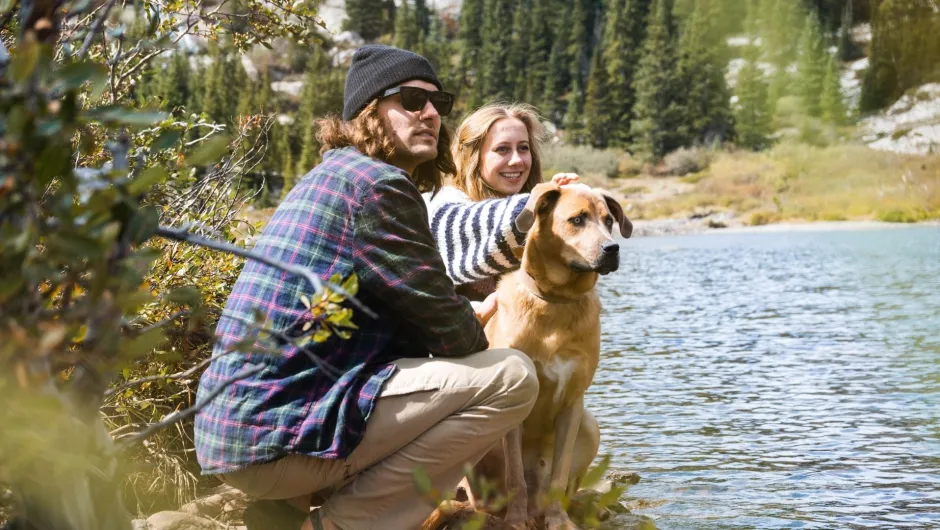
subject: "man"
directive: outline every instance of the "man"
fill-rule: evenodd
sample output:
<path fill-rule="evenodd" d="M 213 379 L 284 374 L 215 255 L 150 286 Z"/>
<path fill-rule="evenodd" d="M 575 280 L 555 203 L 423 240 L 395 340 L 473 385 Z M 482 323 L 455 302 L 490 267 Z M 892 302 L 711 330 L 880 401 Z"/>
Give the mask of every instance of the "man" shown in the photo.
<path fill-rule="evenodd" d="M 439 188 L 444 172 L 453 168 L 440 117 L 450 112 L 454 97 L 444 92 L 429 62 L 419 55 L 392 47 L 371 45 L 356 51 L 347 77 L 342 120 L 330 117 L 319 124 L 324 161 L 304 176 L 277 209 L 253 250 L 266 256 L 312 269 L 320 277 L 357 275 L 359 287 L 358 299 L 379 315 L 375 320 L 359 313 L 354 319 L 358 327 L 347 341 L 334 336 L 323 343 L 297 348 L 285 340 L 281 356 L 236 353 L 215 358 L 200 380 L 199 400 L 249 365 L 266 364 L 261 373 L 230 385 L 195 417 L 196 454 L 205 472 L 261 500 L 245 511 L 248 528 L 412 530 L 433 510 L 414 488 L 413 469 L 422 467 L 439 491 L 452 490 L 462 477 L 464 464 L 477 462 L 507 431 L 528 416 L 539 388 L 531 360 L 514 350 L 488 350 L 481 323 L 496 309 L 491 305 L 474 310 L 467 300 L 456 295 L 431 235 L 421 191 Z M 265 313 L 267 325 L 290 337 L 302 334 L 312 315 L 301 299 L 311 288 L 303 279 L 251 260 L 247 261 L 219 320 L 216 356 L 246 337 L 254 310 Z M 271 500 L 285 500 L 301 510 L 284 510 Z M 307 519 L 311 504 L 320 506 Z"/>

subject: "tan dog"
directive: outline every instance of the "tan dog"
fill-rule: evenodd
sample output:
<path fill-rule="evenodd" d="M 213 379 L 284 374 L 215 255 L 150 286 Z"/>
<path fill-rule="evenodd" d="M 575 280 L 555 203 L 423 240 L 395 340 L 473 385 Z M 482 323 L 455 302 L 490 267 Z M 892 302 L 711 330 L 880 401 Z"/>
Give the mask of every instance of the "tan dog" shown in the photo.
<path fill-rule="evenodd" d="M 515 221 L 518 229 L 528 232 L 520 269 L 502 278 L 497 290 L 498 309 L 484 329 L 492 348 L 512 347 L 526 353 L 535 362 L 540 384 L 540 393 L 533 411 L 520 428 L 507 435 L 502 448 L 506 463 L 505 487 L 514 493 L 506 512 L 506 523 L 523 526 L 531 515 L 545 514 L 546 527 L 553 530 L 575 528 L 558 500 L 544 506 L 550 490 L 573 491 L 597 450 L 597 422 L 583 409 L 583 397 L 592 380 L 599 361 L 600 347 L 600 303 L 594 288 L 599 275 L 615 271 L 619 266 L 619 245 L 613 238 L 615 224 L 625 238 L 632 234 L 632 224 L 624 215 L 620 205 L 613 197 L 580 184 L 561 187 L 549 183 L 536 186 L 524 210 Z M 589 454 L 575 454 L 578 441 L 587 447 L 577 448 Z"/>

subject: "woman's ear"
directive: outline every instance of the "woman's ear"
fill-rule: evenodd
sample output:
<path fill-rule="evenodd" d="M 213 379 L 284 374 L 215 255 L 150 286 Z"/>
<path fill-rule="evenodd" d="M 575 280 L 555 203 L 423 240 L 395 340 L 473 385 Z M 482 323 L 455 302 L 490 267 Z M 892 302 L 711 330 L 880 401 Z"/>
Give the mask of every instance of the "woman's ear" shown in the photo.
<path fill-rule="evenodd" d="M 613 217 L 617 220 L 622 237 L 626 238 L 630 238 L 632 234 L 633 228 L 632 222 L 625 216 L 621 205 L 613 196 L 605 192 L 600 192 L 605 201 L 608 209 Z"/>
<path fill-rule="evenodd" d="M 538 214 L 541 214 L 554 208 L 561 191 L 559 187 L 550 182 L 540 184 L 534 187 L 524 208 L 515 219 L 514 222 L 517 229 L 522 232 L 528 232 L 533 225 Z"/>

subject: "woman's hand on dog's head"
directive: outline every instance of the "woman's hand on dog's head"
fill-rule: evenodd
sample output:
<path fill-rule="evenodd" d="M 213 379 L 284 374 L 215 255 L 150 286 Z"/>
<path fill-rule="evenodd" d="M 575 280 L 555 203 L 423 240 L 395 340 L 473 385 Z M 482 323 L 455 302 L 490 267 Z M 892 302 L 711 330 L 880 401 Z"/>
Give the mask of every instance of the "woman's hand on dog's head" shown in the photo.
<path fill-rule="evenodd" d="M 551 182 L 559 186 L 562 186 L 576 182 L 579 178 L 579 175 L 575 173 L 557 173 L 552 177 Z"/>
<path fill-rule="evenodd" d="M 485 326 L 495 313 L 497 309 L 497 305 L 496 292 L 492 292 L 486 299 L 481 302 L 472 302 L 471 304 L 478 319 L 483 326 Z"/>

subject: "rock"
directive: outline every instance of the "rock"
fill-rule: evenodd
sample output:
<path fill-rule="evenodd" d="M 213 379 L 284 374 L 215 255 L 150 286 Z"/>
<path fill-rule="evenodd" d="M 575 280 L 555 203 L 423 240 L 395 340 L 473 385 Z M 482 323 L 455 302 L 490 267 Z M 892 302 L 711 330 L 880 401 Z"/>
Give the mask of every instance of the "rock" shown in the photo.
<path fill-rule="evenodd" d="M 614 470 L 609 472 L 607 476 L 608 479 L 619 485 L 635 485 L 641 480 L 640 476 L 634 472 L 630 472 Z"/>
<path fill-rule="evenodd" d="M 603 526 L 607 528 L 619 530 L 655 530 L 656 528 L 654 520 L 647 516 L 628 513 L 616 517 L 612 519 Z"/>
<path fill-rule="evenodd" d="M 250 500 L 246 494 L 225 484 L 215 489 L 208 495 L 187 504 L 180 508 L 180 512 L 188 514 L 227 522 L 239 518 Z"/>
<path fill-rule="evenodd" d="M 223 530 L 224 526 L 211 520 L 201 517 L 181 512 L 167 511 L 163 511 L 152 515 L 146 521 L 148 530 Z"/>

